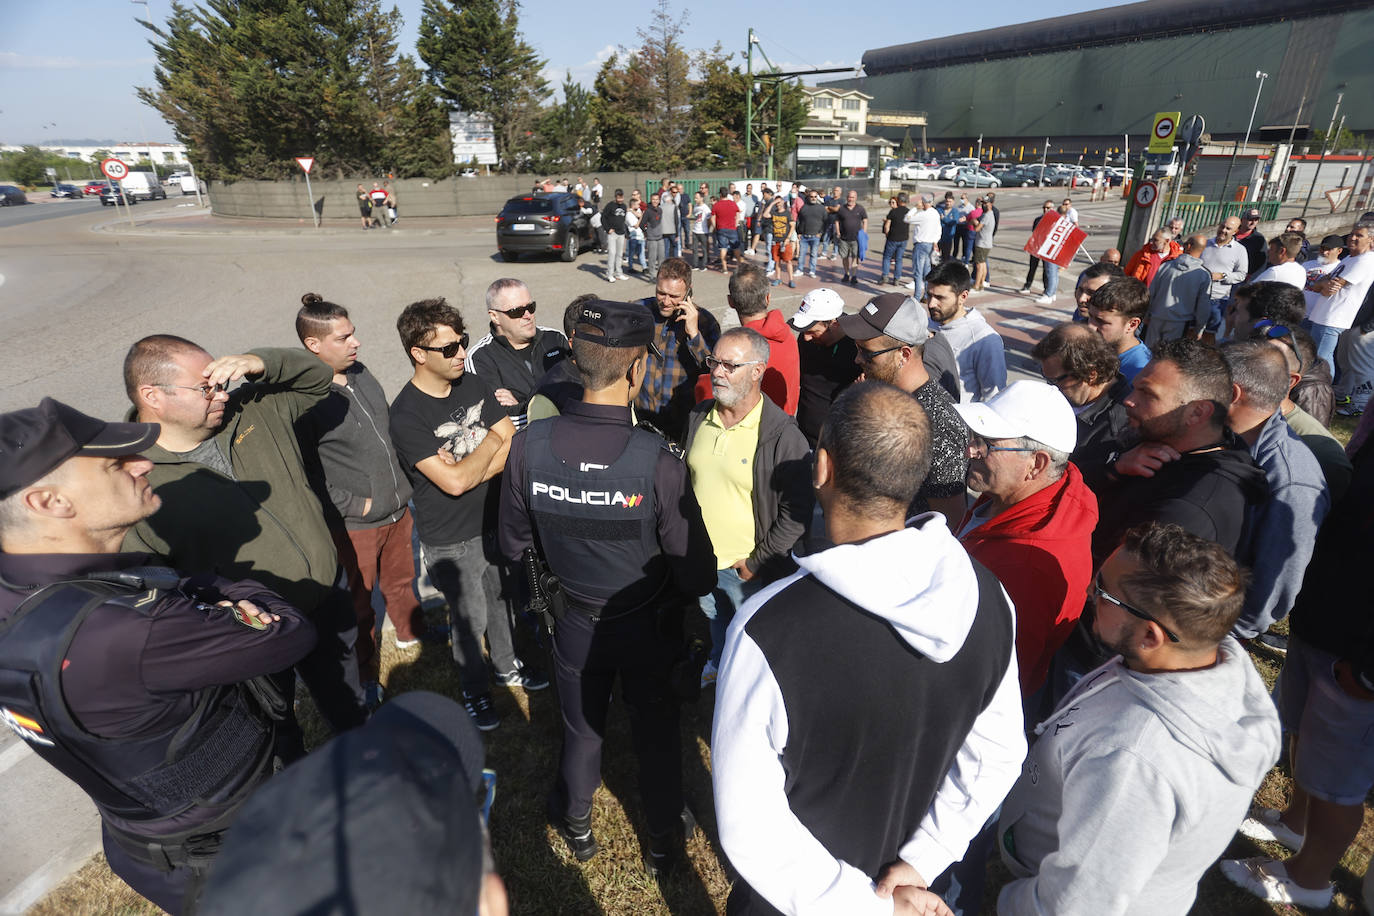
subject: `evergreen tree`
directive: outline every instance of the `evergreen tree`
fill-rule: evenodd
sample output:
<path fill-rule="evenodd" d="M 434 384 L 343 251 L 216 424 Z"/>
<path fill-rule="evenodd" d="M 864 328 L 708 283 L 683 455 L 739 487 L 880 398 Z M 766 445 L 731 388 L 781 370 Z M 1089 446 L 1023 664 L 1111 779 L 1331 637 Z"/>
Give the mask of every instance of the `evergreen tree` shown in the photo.
<path fill-rule="evenodd" d="M 547 83 L 540 74 L 545 63 L 524 40 L 519 31 L 516 0 L 424 0 L 417 50 L 441 99 L 462 111 L 487 114 L 493 122 L 498 157 L 507 168 L 518 169 L 528 157 L 526 152 L 541 103 L 550 95 Z"/>
<path fill-rule="evenodd" d="M 907 127 L 900 145 L 898 153 L 900 158 L 910 160 L 914 155 L 914 151 L 913 142 L 911 136 L 910 127 Z"/>
<path fill-rule="evenodd" d="M 539 122 L 537 133 L 541 141 L 541 149 L 544 157 L 542 165 L 547 171 L 560 168 L 590 170 L 597 168 L 597 132 L 593 116 L 593 94 L 572 79 L 568 72 L 562 85 L 563 102 L 549 108 Z"/>

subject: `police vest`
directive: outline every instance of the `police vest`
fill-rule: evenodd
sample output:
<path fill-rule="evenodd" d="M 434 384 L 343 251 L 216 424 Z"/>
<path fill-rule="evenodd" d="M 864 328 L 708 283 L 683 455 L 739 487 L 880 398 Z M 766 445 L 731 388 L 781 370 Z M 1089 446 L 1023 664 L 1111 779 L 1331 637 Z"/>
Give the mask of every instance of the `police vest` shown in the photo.
<path fill-rule="evenodd" d="M 594 465 L 569 466 L 555 455 L 551 440 L 559 425 L 577 421 L 562 417 L 533 424 L 524 431 L 528 504 L 543 557 L 553 573 L 560 578 L 572 606 L 609 614 L 633 611 L 661 592 L 669 573 L 657 539 L 654 479 L 663 441 L 652 433 L 633 429 L 623 452 L 607 468 Z"/>
<path fill-rule="evenodd" d="M 44 759 L 82 788 L 102 811 L 134 823 L 166 818 L 184 812 L 203 801 L 234 806 L 247 798 L 271 764 L 274 728 L 268 715 L 243 684 L 198 691 L 192 716 L 156 735 L 126 738 L 105 738 L 86 731 L 69 712 L 61 688 L 61 667 L 78 628 L 98 606 L 118 606 L 131 615 L 155 616 L 190 598 L 158 587 L 136 588 L 106 581 L 84 580 L 52 584 L 37 591 L 8 619 L 0 623 L 0 718 Z M 172 570 L 156 570 L 166 575 L 148 577 L 145 586 L 154 581 L 165 587 L 178 580 Z"/>

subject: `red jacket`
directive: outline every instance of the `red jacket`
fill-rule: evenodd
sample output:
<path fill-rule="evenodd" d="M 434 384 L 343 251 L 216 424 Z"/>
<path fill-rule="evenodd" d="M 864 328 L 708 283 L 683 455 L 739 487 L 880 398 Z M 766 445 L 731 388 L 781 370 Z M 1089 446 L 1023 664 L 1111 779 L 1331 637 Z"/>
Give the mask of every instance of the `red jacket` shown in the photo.
<path fill-rule="evenodd" d="M 1165 255 L 1158 252 L 1148 243 L 1144 246 L 1131 257 L 1124 268 L 1125 276 L 1137 278 L 1149 286 L 1162 263 L 1177 258 L 1182 250 L 1182 246 L 1174 240 L 1169 240 L 1169 251 Z"/>
<path fill-rule="evenodd" d="M 747 322 L 742 326 L 757 331 L 769 341 L 769 360 L 761 381 L 762 392 L 789 415 L 795 417 L 798 408 L 800 389 L 800 373 L 799 354 L 796 337 L 778 309 L 769 309 L 762 318 Z M 710 373 L 703 373 L 697 380 L 694 391 L 697 404 L 712 397 Z"/>
<path fill-rule="evenodd" d="M 1041 687 L 1047 677 L 1052 656 L 1070 634 L 1086 603 L 1086 590 L 1092 578 L 1091 540 L 1098 518 L 1097 500 L 1074 465 L 1070 463 L 1060 480 L 1020 502 L 960 538 L 969 555 L 987 567 L 1001 581 L 1016 609 L 1016 650 L 1022 693 L 1028 697 Z M 983 496 L 974 504 L 974 510 L 985 503 L 989 497 Z M 959 526 L 970 522 L 971 508 Z"/>

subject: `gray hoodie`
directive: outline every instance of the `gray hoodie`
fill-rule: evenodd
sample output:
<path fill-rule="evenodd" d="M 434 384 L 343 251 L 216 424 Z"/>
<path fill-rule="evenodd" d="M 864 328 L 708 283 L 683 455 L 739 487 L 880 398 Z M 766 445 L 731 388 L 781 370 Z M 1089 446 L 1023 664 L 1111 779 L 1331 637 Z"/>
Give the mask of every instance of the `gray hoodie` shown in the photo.
<path fill-rule="evenodd" d="M 1280 730 L 1276 709 L 1246 652 L 1229 636 L 1220 645 L 1217 665 L 1198 671 L 1143 674 L 1127 669 L 1119 656 L 1084 677 L 1040 726 L 1022 775 L 1004 803 L 997 833 L 1003 860 L 1016 879 L 1000 891 L 998 914 L 1184 916 L 1193 904 L 1199 880 L 1231 840 L 1265 774 L 1279 756 Z"/>

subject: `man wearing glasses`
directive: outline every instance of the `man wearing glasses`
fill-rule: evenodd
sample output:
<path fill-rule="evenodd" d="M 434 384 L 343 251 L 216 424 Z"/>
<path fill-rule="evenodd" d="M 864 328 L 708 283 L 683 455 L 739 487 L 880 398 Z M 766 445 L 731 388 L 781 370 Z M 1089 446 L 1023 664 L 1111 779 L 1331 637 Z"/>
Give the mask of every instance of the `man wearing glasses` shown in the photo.
<path fill-rule="evenodd" d="M 1172 525 L 1153 523 L 1128 530 L 1089 590 L 1093 635 L 1114 657 L 1082 680 L 1039 727 L 1022 775 L 1003 803 L 997 835 L 1003 861 L 1015 878 L 999 892 L 997 913 L 1186 914 L 1194 902 L 1200 878 L 1227 846 L 1255 791 L 1278 756 L 1281 739 L 1277 712 L 1265 686 L 1243 648 L 1228 634 L 1241 611 L 1246 579 L 1226 549 Z"/>
<path fill-rule="evenodd" d="M 1081 323 L 1067 322 L 1055 327 L 1031 349 L 1031 357 L 1039 362 L 1042 377 L 1057 388 L 1074 409 L 1077 426 L 1077 441 L 1070 457 L 1083 474 L 1085 483 L 1096 492 L 1103 481 L 1101 477 L 1107 453 L 1120 449 L 1128 434 L 1129 426 L 1123 401 L 1132 388 L 1119 369 L 1119 359 L 1102 337 Z"/>
<path fill-rule="evenodd" d="M 814 506 L 809 476 L 809 445 L 794 420 L 761 391 L 771 344 L 757 330 L 735 327 L 723 333 L 707 361 L 714 397 L 696 406 L 689 417 L 685 445 L 686 460 L 717 562 L 717 584 L 700 604 L 710 622 L 711 654 L 702 676 L 703 686 L 715 681 L 728 624 L 750 593 L 796 570 L 789 553 L 806 531 Z"/>
<path fill-rule="evenodd" d="M 1235 239 L 1247 252 L 1247 276 L 1253 276 L 1265 268 L 1267 260 L 1267 243 L 1265 238 L 1257 229 L 1261 216 L 1259 209 L 1251 208 L 1241 215 L 1239 230 L 1235 235 Z"/>
<path fill-rule="evenodd" d="M 263 583 L 309 616 L 320 636 L 317 645 L 295 668 L 335 733 L 360 725 L 366 718 L 355 655 L 356 623 L 346 580 L 322 508 L 307 478 L 295 424 L 330 393 L 333 370 L 305 350 L 265 348 L 217 359 L 192 341 L 170 335 L 153 335 L 133 343 L 124 362 L 124 381 L 136 420 L 161 424 L 158 440 L 144 455 L 155 464 L 147 478 L 164 501 L 164 510 L 134 527 L 125 539 L 125 550 L 152 553 L 187 574 L 206 572 Z M 295 679 L 288 670 L 278 682 L 288 699 L 288 718 L 280 732 L 278 751 L 285 759 L 304 754 L 303 740 L 290 708 Z M 230 383 L 250 381 L 230 392 Z"/>
<path fill-rule="evenodd" d="M 568 355 L 568 340 L 560 330 L 535 324 L 536 303 L 525 284 L 518 279 L 502 278 L 494 281 L 485 292 L 490 332 L 474 343 L 468 352 L 467 371 L 482 378 L 493 390 L 497 400 L 511 418 L 517 430 L 526 427 L 529 400 L 539 379 Z"/>
<path fill-rule="evenodd" d="M 548 685 L 542 676 L 525 674 L 515 656 L 511 629 L 502 604 L 494 544 L 484 539 L 484 531 L 494 532 L 495 520 L 485 517 L 489 481 L 503 471 L 515 426 L 489 385 L 466 369 L 468 339 L 461 314 L 441 298 L 419 301 L 406 307 L 396 322 L 399 336 L 413 367 L 413 377 L 391 404 L 390 430 L 399 460 L 414 488 L 415 523 L 429 575 L 448 603 L 454 661 L 457 665 L 466 709 L 479 729 L 488 732 L 500 724 L 490 696 L 490 677 L 483 653 L 484 636 L 489 643 L 492 662 L 502 683 L 538 690 Z"/>

